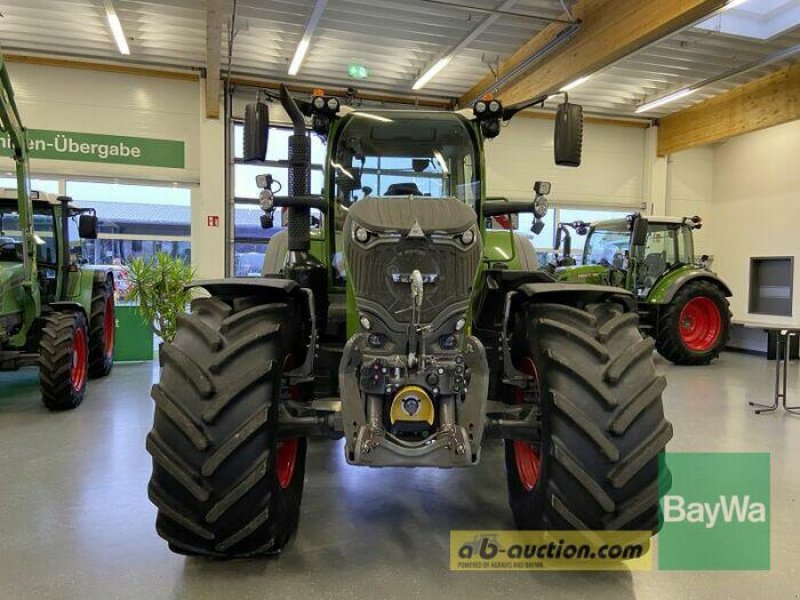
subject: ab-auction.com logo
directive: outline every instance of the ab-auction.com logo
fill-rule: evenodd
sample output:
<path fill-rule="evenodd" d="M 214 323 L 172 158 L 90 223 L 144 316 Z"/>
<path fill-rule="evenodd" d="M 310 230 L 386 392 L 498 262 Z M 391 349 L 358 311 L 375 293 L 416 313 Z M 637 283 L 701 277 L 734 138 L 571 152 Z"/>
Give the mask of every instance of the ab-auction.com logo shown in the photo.
<path fill-rule="evenodd" d="M 490 532 L 468 531 L 451 531 L 450 564 L 452 570 L 644 570 L 651 569 L 651 561 L 648 549 L 649 532 L 633 531 L 596 532 L 586 531 L 513 531 L 504 530 Z"/>
<path fill-rule="evenodd" d="M 664 570 L 768 570 L 770 566 L 770 457 L 768 453 L 667 453 L 661 456 L 660 467 L 662 528 L 658 536 L 658 568 Z"/>

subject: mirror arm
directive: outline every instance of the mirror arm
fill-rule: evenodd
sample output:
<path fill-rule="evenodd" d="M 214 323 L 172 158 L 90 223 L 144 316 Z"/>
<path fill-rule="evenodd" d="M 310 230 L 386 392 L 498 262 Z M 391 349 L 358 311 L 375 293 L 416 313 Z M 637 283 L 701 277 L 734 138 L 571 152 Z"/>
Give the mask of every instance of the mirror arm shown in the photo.
<path fill-rule="evenodd" d="M 323 196 L 308 195 L 304 196 L 277 196 L 273 197 L 273 207 L 280 208 L 305 207 L 320 210 L 323 214 L 327 214 L 328 208 L 328 204 Z"/>
<path fill-rule="evenodd" d="M 528 100 L 522 101 L 504 108 L 502 117 L 504 121 L 508 121 L 517 113 L 522 110 L 538 105 L 543 105 L 550 97 L 558 95 L 564 95 L 564 102 L 568 102 L 568 96 L 567 92 L 557 92 L 552 94 L 544 94 Z"/>
<path fill-rule="evenodd" d="M 531 201 L 511 201 L 505 202 L 496 201 L 492 202 L 484 202 L 482 208 L 483 215 L 487 217 L 493 216 L 534 212 L 535 206 L 535 202 Z"/>

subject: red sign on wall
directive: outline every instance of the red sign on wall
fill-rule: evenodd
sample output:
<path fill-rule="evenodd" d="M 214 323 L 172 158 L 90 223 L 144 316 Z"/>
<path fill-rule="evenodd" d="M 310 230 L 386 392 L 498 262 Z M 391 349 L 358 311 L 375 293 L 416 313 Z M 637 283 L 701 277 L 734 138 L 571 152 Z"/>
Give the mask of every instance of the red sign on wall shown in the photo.
<path fill-rule="evenodd" d="M 208 215 L 207 218 L 207 226 L 210 227 L 219 227 L 220 223 L 220 217 L 217 215 Z"/>

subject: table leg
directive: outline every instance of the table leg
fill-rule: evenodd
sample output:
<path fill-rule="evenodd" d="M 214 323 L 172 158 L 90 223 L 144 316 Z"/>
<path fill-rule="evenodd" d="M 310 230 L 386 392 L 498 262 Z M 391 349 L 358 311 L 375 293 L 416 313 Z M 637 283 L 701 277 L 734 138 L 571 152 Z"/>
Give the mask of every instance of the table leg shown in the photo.
<path fill-rule="evenodd" d="M 784 358 L 782 390 L 782 405 L 785 410 L 793 414 L 800 415 L 800 406 L 787 406 L 786 402 L 787 398 L 787 384 L 789 361 L 789 357 L 791 346 L 791 337 L 797 334 L 795 332 L 789 332 L 786 339 L 786 346 L 784 352 Z"/>
<path fill-rule="evenodd" d="M 784 370 L 783 395 L 781 392 L 781 365 L 783 359 L 781 353 L 788 336 L 788 332 L 781 331 L 776 333 L 776 351 L 775 370 L 774 393 L 773 403 L 768 405 L 753 402 L 749 402 L 750 407 L 757 407 L 754 414 L 760 414 L 777 410 L 781 398 L 785 401 L 785 367 Z M 789 354 L 784 349 L 784 357 Z"/>

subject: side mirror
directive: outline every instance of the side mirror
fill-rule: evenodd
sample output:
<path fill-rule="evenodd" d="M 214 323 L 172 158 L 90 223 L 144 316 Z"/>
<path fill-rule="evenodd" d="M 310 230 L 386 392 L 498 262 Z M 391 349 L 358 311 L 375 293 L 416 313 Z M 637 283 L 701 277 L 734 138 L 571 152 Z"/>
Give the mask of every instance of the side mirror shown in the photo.
<path fill-rule="evenodd" d="M 566 103 L 561 104 L 557 110 L 554 133 L 554 147 L 555 163 L 560 166 L 578 167 L 581 163 L 583 132 L 583 109 L 581 105 Z"/>
<path fill-rule="evenodd" d="M 264 161 L 266 158 L 268 142 L 269 126 L 269 117 L 268 106 L 261 102 L 247 104 L 245 108 L 243 160 L 246 162 L 257 161 Z"/>
<path fill-rule="evenodd" d="M 646 244 L 648 229 L 648 223 L 646 219 L 640 218 L 635 218 L 632 227 L 632 246 L 640 246 Z"/>
<path fill-rule="evenodd" d="M 543 230 L 545 226 L 545 223 L 539 219 L 536 219 L 531 227 L 531 231 L 536 235 L 540 234 Z"/>
<path fill-rule="evenodd" d="M 79 232 L 79 237 L 82 239 L 96 240 L 98 236 L 98 220 L 96 216 L 91 214 L 83 214 L 79 216 L 79 224 L 78 228 Z"/>

